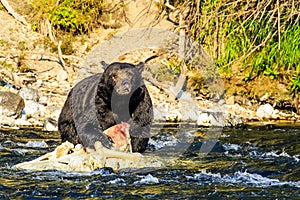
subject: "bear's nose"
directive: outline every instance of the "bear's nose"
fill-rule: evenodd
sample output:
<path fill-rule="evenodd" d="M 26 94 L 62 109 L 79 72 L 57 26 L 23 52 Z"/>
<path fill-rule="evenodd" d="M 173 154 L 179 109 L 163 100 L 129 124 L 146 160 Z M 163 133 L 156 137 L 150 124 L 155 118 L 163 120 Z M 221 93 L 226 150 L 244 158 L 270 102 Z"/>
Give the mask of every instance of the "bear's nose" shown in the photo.
<path fill-rule="evenodd" d="M 124 80 L 120 83 L 124 86 L 125 85 L 129 85 L 129 81 L 128 80 Z"/>

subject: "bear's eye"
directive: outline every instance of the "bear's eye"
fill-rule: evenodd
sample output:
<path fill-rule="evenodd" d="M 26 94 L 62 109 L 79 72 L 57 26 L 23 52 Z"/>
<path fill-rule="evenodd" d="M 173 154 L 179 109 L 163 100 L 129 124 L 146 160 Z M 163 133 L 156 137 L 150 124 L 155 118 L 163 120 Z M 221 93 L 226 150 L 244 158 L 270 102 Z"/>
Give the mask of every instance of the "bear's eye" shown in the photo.
<path fill-rule="evenodd" d="M 117 74 L 113 74 L 110 76 L 114 79 L 117 79 L 118 75 Z"/>

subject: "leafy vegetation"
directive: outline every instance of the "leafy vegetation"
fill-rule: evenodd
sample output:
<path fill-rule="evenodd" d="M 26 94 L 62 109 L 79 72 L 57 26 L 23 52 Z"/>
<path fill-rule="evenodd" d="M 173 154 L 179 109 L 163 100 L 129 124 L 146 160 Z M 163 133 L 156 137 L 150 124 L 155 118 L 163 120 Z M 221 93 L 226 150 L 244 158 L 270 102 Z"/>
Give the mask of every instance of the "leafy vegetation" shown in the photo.
<path fill-rule="evenodd" d="M 108 3 L 106 0 L 58 0 L 31 0 L 20 10 L 16 10 L 23 14 L 27 15 L 32 29 L 45 35 L 45 40 L 42 42 L 54 52 L 57 52 L 58 41 L 62 41 L 61 49 L 63 54 L 68 55 L 74 53 L 73 45 L 78 40 L 82 40 L 84 34 L 88 34 L 94 29 L 104 25 L 103 24 L 108 21 L 113 20 L 115 24 L 118 24 L 121 19 L 119 16 L 121 12 L 120 11 L 123 7 L 122 1 L 116 3 L 112 2 Z M 109 24 L 104 26 L 109 26 Z M 78 36 L 80 37 L 73 37 Z"/>
<path fill-rule="evenodd" d="M 192 0 L 186 1 L 174 0 L 170 2 L 183 13 L 185 13 L 184 18 L 188 27 L 186 31 L 207 50 L 221 70 L 221 73 L 228 79 L 242 73 L 242 80 L 248 82 L 262 76 L 266 76 L 273 80 L 279 80 L 284 82 L 288 85 L 291 92 L 300 91 L 300 79 L 299 75 L 300 61 L 300 2 L 291 0 L 271 0 L 265 1 L 253 0 L 249 1 L 243 0 L 235 1 L 225 0 Z"/>
<path fill-rule="evenodd" d="M 91 30 L 92 26 L 97 24 L 105 6 L 104 2 L 100 0 L 77 0 L 79 1 L 67 0 L 60 1 L 54 0 L 31 0 L 31 5 L 33 10 L 31 14 L 36 15 L 36 19 L 48 19 L 53 26 L 57 29 L 62 30 L 66 32 L 70 32 L 74 34 L 78 34 L 87 32 Z M 32 27 L 33 29 L 37 29 L 37 24 L 33 24 Z"/>
<path fill-rule="evenodd" d="M 4 46 L 7 42 L 5 40 L 1 39 L 0 40 L 0 46 Z"/>
<path fill-rule="evenodd" d="M 0 66 L 4 67 L 5 68 L 10 69 L 13 73 L 14 69 L 14 67 L 13 69 L 12 64 L 5 62 L 7 61 L 2 61 L 1 63 L 0 61 Z"/>

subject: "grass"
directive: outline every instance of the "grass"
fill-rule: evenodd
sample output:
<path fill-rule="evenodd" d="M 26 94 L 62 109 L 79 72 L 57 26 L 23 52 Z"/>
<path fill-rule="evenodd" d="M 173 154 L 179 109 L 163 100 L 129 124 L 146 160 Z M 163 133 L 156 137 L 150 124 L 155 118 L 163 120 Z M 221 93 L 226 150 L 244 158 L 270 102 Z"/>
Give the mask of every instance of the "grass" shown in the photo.
<path fill-rule="evenodd" d="M 300 91 L 299 79 L 300 51 L 300 13 L 296 11 L 300 9 L 300 2 L 291 0 L 285 1 L 279 0 L 261 1 L 257 0 L 249 1 L 244 0 L 240 1 L 205 0 L 201 1 L 197 9 L 197 0 L 191 0 L 187 2 L 177 1 L 173 1 L 173 5 L 189 6 L 189 11 L 185 22 L 188 27 L 187 33 L 200 43 L 213 58 L 221 73 L 228 79 L 237 75 L 243 80 L 245 84 L 263 76 L 270 78 L 270 80 L 278 80 L 286 85 L 290 92 Z"/>

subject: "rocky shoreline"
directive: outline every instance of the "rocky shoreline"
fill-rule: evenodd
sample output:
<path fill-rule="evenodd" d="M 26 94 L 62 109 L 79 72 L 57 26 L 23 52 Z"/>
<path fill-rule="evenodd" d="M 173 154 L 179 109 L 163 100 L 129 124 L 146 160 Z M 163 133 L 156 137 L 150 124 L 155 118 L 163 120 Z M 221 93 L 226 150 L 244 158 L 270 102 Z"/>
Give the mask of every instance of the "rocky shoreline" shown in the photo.
<path fill-rule="evenodd" d="M 215 102 L 208 100 L 195 100 L 190 93 L 185 92 L 183 96 L 178 101 L 171 98 L 150 83 L 146 82 L 148 88 L 154 105 L 154 123 L 183 123 L 187 122 L 195 124 L 200 127 L 219 126 L 233 127 L 242 126 L 250 122 L 256 121 L 261 122 L 270 121 L 274 122 L 281 121 L 299 122 L 299 115 L 293 112 L 287 112 L 275 109 L 268 103 L 257 106 L 250 109 L 246 107 L 233 102 L 227 99 L 227 101 Z M 1 79 L 2 85 L 0 88 L 0 117 L 0 128 L 18 128 L 22 127 L 35 128 L 41 128 L 47 131 L 57 131 L 57 120 L 64 102 L 68 93 L 67 88 L 72 89 L 66 81 L 61 89 L 58 83 L 56 88 L 65 93 L 54 97 L 52 94 L 43 92 L 44 89 L 42 85 L 46 85 L 50 83 L 43 82 L 41 85 L 37 80 L 31 87 L 24 87 L 17 89 Z"/>

